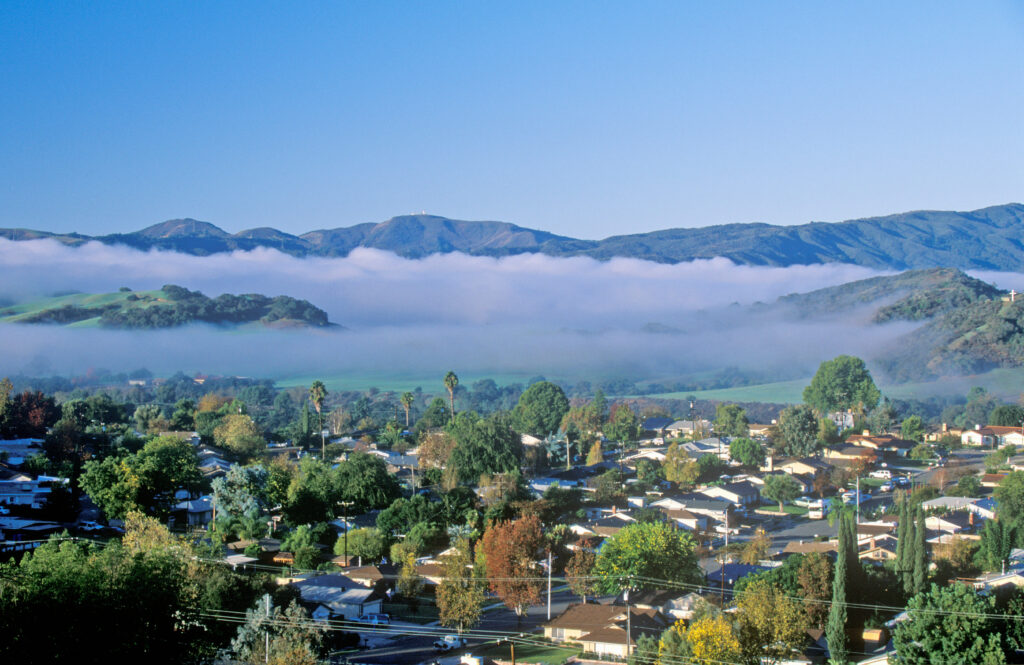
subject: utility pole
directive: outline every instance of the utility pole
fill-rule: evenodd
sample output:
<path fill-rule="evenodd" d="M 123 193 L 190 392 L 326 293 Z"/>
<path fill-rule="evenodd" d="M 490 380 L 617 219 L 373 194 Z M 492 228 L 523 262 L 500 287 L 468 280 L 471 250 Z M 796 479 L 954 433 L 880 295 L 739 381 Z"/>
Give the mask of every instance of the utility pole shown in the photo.
<path fill-rule="evenodd" d="M 547 560 L 548 575 L 547 586 L 547 620 L 550 621 L 551 617 L 551 602 L 552 580 L 552 556 L 549 548 Z"/>
<path fill-rule="evenodd" d="M 626 605 L 626 617 L 627 621 L 626 638 L 626 657 L 628 661 L 631 649 L 631 620 L 630 611 L 629 588 L 627 588 L 624 593 L 624 598 Z"/>
<path fill-rule="evenodd" d="M 267 626 L 265 629 L 265 663 L 269 663 L 269 629 L 270 607 L 270 594 L 265 594 L 266 604 L 266 612 Z"/>

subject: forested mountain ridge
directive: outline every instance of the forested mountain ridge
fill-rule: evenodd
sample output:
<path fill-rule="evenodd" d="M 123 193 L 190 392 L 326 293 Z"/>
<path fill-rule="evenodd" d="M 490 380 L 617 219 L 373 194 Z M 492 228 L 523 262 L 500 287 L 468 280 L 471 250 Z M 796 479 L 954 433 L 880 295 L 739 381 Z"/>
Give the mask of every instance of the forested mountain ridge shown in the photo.
<path fill-rule="evenodd" d="M 776 307 L 793 307 L 797 317 L 806 318 L 836 316 L 863 308 L 870 313 L 870 325 L 881 325 L 897 321 L 923 322 L 921 326 L 901 337 L 897 344 L 880 352 L 874 359 L 894 381 L 922 380 L 942 376 L 979 373 L 999 367 L 1024 367 L 1024 299 L 1010 296 L 995 286 L 969 276 L 958 270 L 941 268 L 914 271 L 862 280 L 807 293 L 786 296 L 777 300 Z"/>
<path fill-rule="evenodd" d="M 320 230 L 294 235 L 264 227 L 231 234 L 214 225 L 191 219 L 172 220 L 135 232 L 91 237 L 76 233 L 59 234 L 25 229 L 0 229 L 0 237 L 16 240 L 51 238 L 71 246 L 94 240 L 108 244 L 120 244 L 146 250 L 155 248 L 199 255 L 267 247 L 298 256 L 344 256 L 359 247 L 387 250 L 411 259 L 438 253 L 461 252 L 472 255 L 501 256 L 524 253 L 540 253 L 553 256 L 587 256 L 601 260 L 624 257 L 671 263 L 724 256 L 738 264 L 780 266 L 839 262 L 890 270 L 947 267 L 963 269 L 1020 270 L 1024 265 L 1024 205 L 1013 203 L 968 212 L 919 211 L 833 223 L 816 222 L 788 227 L 754 223 L 671 229 L 592 240 L 577 239 L 497 221 L 461 221 L 427 214 L 399 216 L 383 222 Z"/>
<path fill-rule="evenodd" d="M 0 323 L 47 324 L 81 327 L 96 327 L 130 329 L 146 329 L 169 328 L 194 323 L 204 323 L 230 327 L 245 325 L 256 325 L 268 327 L 332 327 L 326 313 L 307 301 L 285 296 L 271 297 L 259 294 L 223 294 L 215 298 L 174 285 L 166 285 L 159 291 L 135 291 L 126 288 L 114 294 L 72 294 L 0 308 Z"/>

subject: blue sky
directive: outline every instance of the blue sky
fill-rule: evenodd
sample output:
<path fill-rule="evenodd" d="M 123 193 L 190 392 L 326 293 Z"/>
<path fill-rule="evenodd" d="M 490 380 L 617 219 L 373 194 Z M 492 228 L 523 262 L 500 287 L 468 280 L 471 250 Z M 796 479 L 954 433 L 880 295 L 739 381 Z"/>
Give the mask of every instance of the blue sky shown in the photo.
<path fill-rule="evenodd" d="M 265 225 L 292 232 L 378 221 L 419 210 L 464 219 L 497 219 L 589 239 L 669 227 L 748 221 L 783 224 L 837 220 L 915 209 L 969 209 L 1024 199 L 1024 5 L 1017 3 L 624 3 L 586 2 L 447 3 L 22 3 L 7 1 L 0 11 L 0 225 L 97 234 L 132 230 L 170 218 L 188 216 L 211 221 L 230 231 Z"/>

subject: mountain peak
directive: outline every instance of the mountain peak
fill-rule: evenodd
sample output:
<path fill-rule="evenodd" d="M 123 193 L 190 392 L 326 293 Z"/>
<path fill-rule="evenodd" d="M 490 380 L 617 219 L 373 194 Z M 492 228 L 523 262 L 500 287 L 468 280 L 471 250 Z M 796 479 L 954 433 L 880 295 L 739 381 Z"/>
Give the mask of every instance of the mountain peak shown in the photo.
<path fill-rule="evenodd" d="M 230 235 L 220 228 L 210 223 L 188 218 L 175 219 L 156 224 L 135 233 L 139 236 L 155 239 L 168 238 L 191 237 L 207 238 L 211 237 L 224 238 Z"/>

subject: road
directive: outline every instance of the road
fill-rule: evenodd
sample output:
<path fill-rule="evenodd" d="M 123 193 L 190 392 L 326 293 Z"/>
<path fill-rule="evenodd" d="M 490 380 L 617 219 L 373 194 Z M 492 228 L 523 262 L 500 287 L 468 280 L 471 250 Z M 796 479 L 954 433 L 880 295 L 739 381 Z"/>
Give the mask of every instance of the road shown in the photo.
<path fill-rule="evenodd" d="M 371 665 L 413 665 L 434 659 L 438 656 L 431 646 L 436 636 L 414 635 L 397 636 L 384 646 L 349 655 L 350 662 Z M 480 624 L 474 628 L 472 632 L 515 633 L 530 633 L 548 620 L 546 605 L 532 607 L 520 622 L 513 611 L 503 607 L 485 612 Z M 566 590 L 552 593 L 551 616 L 555 617 L 566 609 L 570 604 L 579 602 L 579 598 Z M 465 651 L 471 651 L 482 644 L 494 643 L 494 639 L 471 638 Z M 433 632 L 444 630 L 436 626 L 421 627 L 426 631 Z M 421 629 L 409 627 L 413 631 Z"/>

